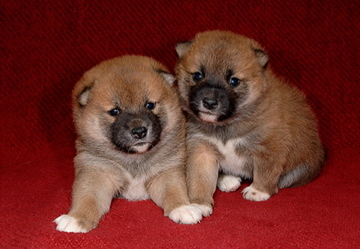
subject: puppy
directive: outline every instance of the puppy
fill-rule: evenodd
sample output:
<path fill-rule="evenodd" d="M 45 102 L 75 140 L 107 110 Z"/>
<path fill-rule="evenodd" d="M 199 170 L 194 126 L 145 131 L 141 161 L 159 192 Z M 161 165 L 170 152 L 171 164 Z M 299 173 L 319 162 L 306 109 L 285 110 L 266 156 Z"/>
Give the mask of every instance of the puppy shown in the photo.
<path fill-rule="evenodd" d="M 87 232 L 96 227 L 101 217 L 109 210 L 112 199 L 117 196 L 131 200 L 142 200 L 150 198 L 159 206 L 164 209 L 165 216 L 178 223 L 191 224 L 199 222 L 202 218 L 201 211 L 190 204 L 187 194 L 185 179 L 185 121 L 180 108 L 176 92 L 171 86 L 176 78 L 168 73 L 165 67 L 151 58 L 138 56 L 125 56 L 103 62 L 85 73 L 80 81 L 76 85 L 73 92 L 73 114 L 78 137 L 76 142 L 77 154 L 74 160 L 75 166 L 75 179 L 73 187 L 72 204 L 69 213 L 56 218 L 57 230 L 67 232 Z"/>
<path fill-rule="evenodd" d="M 227 31 L 209 31 L 197 34 L 193 41 L 177 44 L 176 49 L 179 59 L 175 69 L 177 74 L 179 95 L 188 120 L 187 125 L 188 132 L 187 139 L 188 152 L 186 173 L 190 202 L 197 204 L 205 216 L 212 214 L 213 196 L 216 186 L 223 191 L 234 191 L 240 187 L 242 178 L 252 179 L 251 185 L 242 191 L 244 198 L 253 201 L 263 201 L 268 199 L 281 188 L 301 186 L 308 183 L 318 175 L 324 158 L 324 151 L 318 135 L 317 122 L 302 93 L 298 90 L 275 77 L 268 66 L 268 56 L 257 42 L 245 37 Z"/>

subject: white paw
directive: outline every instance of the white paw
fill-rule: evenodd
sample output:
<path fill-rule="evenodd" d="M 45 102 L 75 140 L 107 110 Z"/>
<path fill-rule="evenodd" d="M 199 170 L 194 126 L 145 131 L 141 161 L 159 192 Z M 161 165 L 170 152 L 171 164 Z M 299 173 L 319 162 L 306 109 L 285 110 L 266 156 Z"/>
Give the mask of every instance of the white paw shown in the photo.
<path fill-rule="evenodd" d="M 73 217 L 64 214 L 55 219 L 54 221 L 57 225 L 56 230 L 64 232 L 85 233 L 87 232 L 87 231 L 79 225 L 77 219 L 76 219 Z"/>
<path fill-rule="evenodd" d="M 204 217 L 210 216 L 211 215 L 213 210 L 212 209 L 212 208 L 206 205 L 202 205 L 194 203 L 191 204 L 191 205 L 199 209 Z"/>
<path fill-rule="evenodd" d="M 242 192 L 243 193 L 243 197 L 248 200 L 255 201 L 264 201 L 269 199 L 270 198 L 270 194 L 263 192 L 257 190 L 250 185 L 251 186 L 246 187 Z"/>
<path fill-rule="evenodd" d="M 169 215 L 169 218 L 175 222 L 183 224 L 192 224 L 199 223 L 202 218 L 202 214 L 200 209 L 199 209 L 193 205 L 183 205 L 171 211 Z"/>
<path fill-rule="evenodd" d="M 217 185 L 220 190 L 224 192 L 232 192 L 237 190 L 241 185 L 241 178 L 239 177 L 234 176 L 230 175 L 220 175 L 217 182 Z"/>

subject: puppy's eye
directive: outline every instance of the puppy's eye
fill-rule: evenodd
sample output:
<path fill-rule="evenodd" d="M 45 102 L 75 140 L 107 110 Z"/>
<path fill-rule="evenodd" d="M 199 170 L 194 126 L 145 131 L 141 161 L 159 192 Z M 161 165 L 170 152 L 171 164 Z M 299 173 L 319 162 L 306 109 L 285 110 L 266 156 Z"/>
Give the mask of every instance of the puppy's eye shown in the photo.
<path fill-rule="evenodd" d="M 116 116 L 120 114 L 121 112 L 120 108 L 116 108 L 112 109 L 109 111 L 108 112 L 109 115 L 112 116 Z"/>
<path fill-rule="evenodd" d="M 237 78 L 233 77 L 232 76 L 229 80 L 229 82 L 228 82 L 230 86 L 235 87 L 239 85 L 241 81 Z"/>
<path fill-rule="evenodd" d="M 198 82 L 202 80 L 203 78 L 203 77 L 202 73 L 198 72 L 197 72 L 193 74 L 193 80 L 196 82 Z"/>
<path fill-rule="evenodd" d="M 153 110 L 155 108 L 156 104 L 156 103 L 151 102 L 147 102 L 145 105 L 145 108 L 149 110 Z"/>

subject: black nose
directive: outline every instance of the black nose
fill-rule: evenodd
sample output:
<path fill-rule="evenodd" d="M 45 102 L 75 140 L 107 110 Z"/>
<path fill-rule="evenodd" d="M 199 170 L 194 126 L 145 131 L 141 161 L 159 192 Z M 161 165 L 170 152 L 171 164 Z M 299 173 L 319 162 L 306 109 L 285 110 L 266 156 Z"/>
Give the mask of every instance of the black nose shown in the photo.
<path fill-rule="evenodd" d="M 137 139 L 139 139 L 144 138 L 147 134 L 147 128 L 142 126 L 143 127 L 137 127 L 132 129 L 131 132 L 133 137 Z"/>
<path fill-rule="evenodd" d="M 203 102 L 203 106 L 206 108 L 210 110 L 215 109 L 218 105 L 218 103 L 217 99 L 205 97 L 202 102 Z"/>

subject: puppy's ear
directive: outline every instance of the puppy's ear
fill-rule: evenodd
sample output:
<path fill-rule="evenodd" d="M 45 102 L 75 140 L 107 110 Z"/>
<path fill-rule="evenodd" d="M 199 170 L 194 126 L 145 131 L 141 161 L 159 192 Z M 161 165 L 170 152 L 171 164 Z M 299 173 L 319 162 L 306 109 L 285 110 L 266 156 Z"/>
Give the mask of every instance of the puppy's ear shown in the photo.
<path fill-rule="evenodd" d="M 255 55 L 260 65 L 265 69 L 267 67 L 269 59 L 269 57 L 263 50 L 259 49 L 253 49 L 255 53 Z"/>
<path fill-rule="evenodd" d="M 80 106 L 81 107 L 85 106 L 88 102 L 89 97 L 90 95 L 91 89 L 95 81 L 95 79 L 92 74 L 86 73 L 85 73 L 81 79 L 77 82 L 73 91 L 73 102 L 74 106 L 76 104 Z"/>
<path fill-rule="evenodd" d="M 179 58 L 183 57 L 183 56 L 187 51 L 192 43 L 192 41 L 187 41 L 185 42 L 179 43 L 175 45 L 175 47 L 177 54 Z"/>
<path fill-rule="evenodd" d="M 165 71 L 161 70 L 157 70 L 157 71 L 165 80 L 170 86 L 173 86 L 174 81 L 175 83 L 176 78 L 171 74 Z"/>
<path fill-rule="evenodd" d="M 78 97 L 78 102 L 80 106 L 84 106 L 86 105 L 88 101 L 91 88 L 92 87 L 85 87 L 81 93 Z"/>

